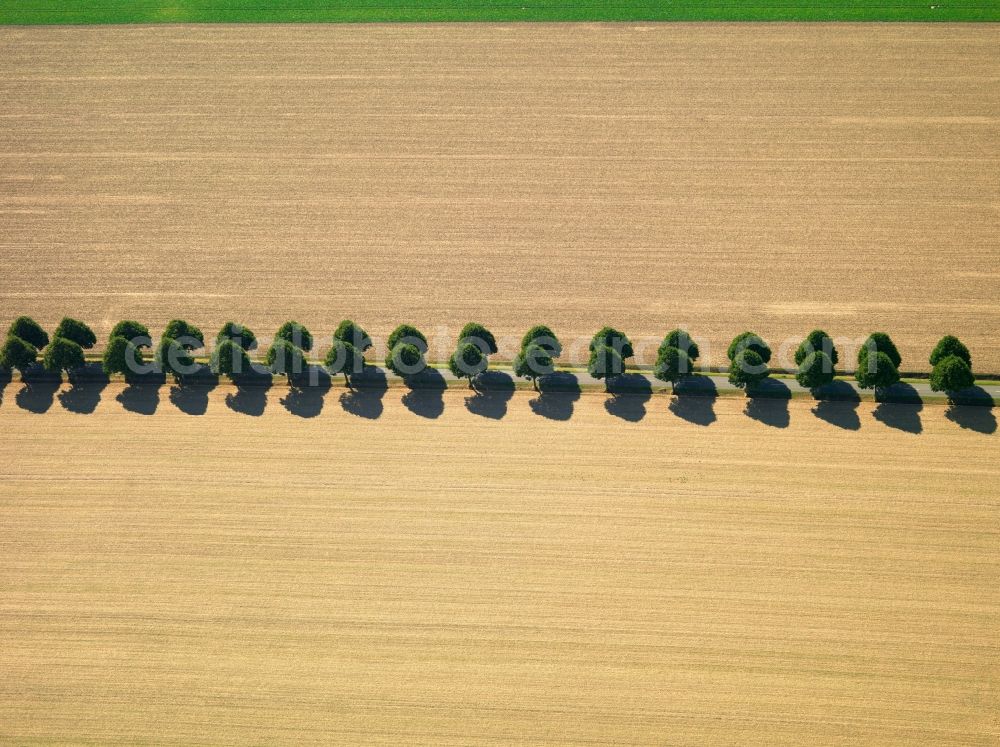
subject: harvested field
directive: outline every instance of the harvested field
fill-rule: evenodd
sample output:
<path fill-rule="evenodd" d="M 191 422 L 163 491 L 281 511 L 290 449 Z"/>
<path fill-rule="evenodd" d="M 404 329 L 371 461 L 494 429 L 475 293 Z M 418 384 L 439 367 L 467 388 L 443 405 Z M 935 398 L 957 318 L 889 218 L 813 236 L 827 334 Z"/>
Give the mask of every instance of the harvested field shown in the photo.
<path fill-rule="evenodd" d="M 228 743 L 663 743 L 719 742 L 988 744 L 997 741 L 1000 500 L 997 442 L 943 407 L 844 405 L 815 418 L 807 402 L 791 401 L 784 429 L 745 415 L 743 399 L 697 400 L 677 414 L 663 397 L 650 400 L 639 424 L 612 415 L 603 396 L 585 394 L 570 404 L 570 420 L 558 420 L 527 393 L 514 393 L 502 419 L 483 418 L 468 409 L 462 392 L 447 392 L 436 419 L 392 389 L 381 400 L 378 419 L 343 410 L 333 390 L 315 418 L 295 417 L 279 402 L 288 392 L 274 387 L 260 418 L 231 410 L 226 385 L 211 391 L 201 418 L 179 411 L 164 388 L 152 417 L 122 410 L 120 385 L 109 385 L 92 415 L 75 414 L 56 404 L 43 415 L 16 406 L 20 384 L 7 384 L 0 409 L 4 501 L 0 510 L 0 740 L 5 741 Z M 920 435 L 900 428 L 917 420 Z"/>
<path fill-rule="evenodd" d="M 874 328 L 893 333 L 909 370 L 926 369 L 929 350 L 944 332 L 964 338 L 981 372 L 1000 372 L 1000 179 L 999 27 L 967 25 L 557 25 L 502 25 L 0 28 L 0 317 L 29 313 L 51 327 L 65 313 L 91 321 L 105 334 L 120 317 L 136 317 L 156 329 L 176 315 L 213 330 L 232 317 L 267 335 L 289 317 L 326 334 L 348 314 L 382 337 L 401 320 L 453 334 L 472 317 L 507 335 L 544 321 L 565 337 L 587 336 L 607 322 L 641 338 L 683 323 L 712 346 L 704 362 L 720 364 L 729 338 L 750 327 L 778 343 L 822 324 L 835 338 L 861 339 Z"/>

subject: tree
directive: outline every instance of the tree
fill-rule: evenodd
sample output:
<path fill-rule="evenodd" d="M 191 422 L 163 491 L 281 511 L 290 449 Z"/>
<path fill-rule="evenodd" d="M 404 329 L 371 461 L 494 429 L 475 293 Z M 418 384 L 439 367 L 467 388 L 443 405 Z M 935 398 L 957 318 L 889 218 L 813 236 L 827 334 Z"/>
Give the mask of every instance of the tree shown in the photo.
<path fill-rule="evenodd" d="M 682 349 L 671 346 L 661 346 L 653 371 L 654 377 L 664 382 L 671 383 L 672 388 L 676 388 L 676 384 L 691 374 L 691 361 L 687 353 Z"/>
<path fill-rule="evenodd" d="M 459 335 L 459 344 L 466 342 L 476 344 L 484 355 L 496 354 L 498 350 L 495 336 L 484 325 L 474 322 L 470 322 L 463 327 Z"/>
<path fill-rule="evenodd" d="M 333 345 L 327 354 L 324 362 L 327 370 L 332 376 L 342 372 L 345 379 L 345 385 L 351 387 L 350 376 L 363 372 L 365 363 L 364 354 L 354 345 L 350 342 L 342 339 L 335 339 Z"/>
<path fill-rule="evenodd" d="M 937 344 L 931 354 L 929 361 L 932 366 L 936 366 L 941 361 L 949 356 L 956 356 L 964 361 L 971 370 L 971 356 L 967 347 L 957 338 L 951 335 L 945 335 Z"/>
<path fill-rule="evenodd" d="M 449 369 L 456 378 L 468 378 L 470 390 L 473 387 L 473 379 L 487 369 L 488 363 L 487 357 L 477 344 L 470 342 L 460 342 L 456 350 L 449 360 Z"/>
<path fill-rule="evenodd" d="M 86 365 L 82 347 L 74 341 L 60 337 L 54 337 L 46 349 L 43 358 L 43 365 L 46 370 L 54 372 L 66 371 L 71 378 L 73 373 Z"/>
<path fill-rule="evenodd" d="M 96 336 L 92 330 L 88 325 L 81 321 L 67 317 L 63 317 L 53 334 L 53 338 L 62 338 L 73 342 L 83 349 L 91 349 L 96 343 Z"/>
<path fill-rule="evenodd" d="M 594 335 L 590 343 L 589 348 L 591 354 L 602 345 L 613 349 L 618 352 L 621 358 L 626 359 L 634 356 L 634 352 L 633 347 L 631 342 L 625 334 L 614 328 L 605 326 Z"/>
<path fill-rule="evenodd" d="M 138 347 L 151 347 L 152 342 L 147 327 L 135 321 L 129 320 L 124 320 L 117 323 L 112 330 L 108 340 L 112 339 L 116 337 L 120 337 L 131 342 Z"/>
<path fill-rule="evenodd" d="M 210 369 L 216 375 L 225 375 L 232 379 L 246 373 L 251 370 L 251 363 L 244 347 L 232 339 L 228 338 L 223 338 L 214 349 L 210 361 Z"/>
<path fill-rule="evenodd" d="M 770 375 L 765 360 L 753 346 L 747 346 L 737 351 L 732 360 L 729 372 L 729 381 L 732 385 L 745 390 L 749 394 L 754 387 Z"/>
<path fill-rule="evenodd" d="M 535 325 L 522 337 L 521 346 L 522 351 L 526 350 L 529 346 L 533 344 L 537 345 L 547 352 L 550 357 L 556 358 L 561 356 L 562 348 L 560 341 L 552 330 L 547 325 Z"/>
<path fill-rule="evenodd" d="M 738 353 L 747 349 L 752 350 L 761 360 L 765 364 L 770 361 L 772 354 L 771 350 L 767 343 L 758 334 L 747 331 L 736 336 L 731 343 L 728 349 L 727 355 L 730 361 L 734 361 Z"/>
<path fill-rule="evenodd" d="M 428 349 L 427 339 L 421 331 L 412 325 L 405 324 L 401 324 L 391 332 L 387 340 L 387 350 L 392 351 L 401 343 L 409 344 L 418 348 L 421 354 L 425 354 Z"/>
<path fill-rule="evenodd" d="M 163 337 L 156 350 L 154 359 L 159 370 L 165 374 L 172 374 L 176 382 L 182 383 L 184 376 L 192 374 L 197 367 L 187 347 L 177 340 L 169 337 Z"/>
<path fill-rule="evenodd" d="M 796 378 L 797 382 L 814 393 L 818 387 L 831 383 L 834 379 L 834 368 L 832 360 L 823 350 L 817 350 L 808 355 L 800 362 Z"/>
<path fill-rule="evenodd" d="M 858 368 L 863 367 L 865 359 L 871 351 L 886 354 L 896 369 L 901 365 L 901 357 L 895 345 L 891 339 L 887 334 L 880 332 L 875 332 L 870 335 L 860 349 L 858 353 Z"/>
<path fill-rule="evenodd" d="M 120 374 L 124 375 L 126 381 L 132 381 L 139 372 L 139 368 L 144 365 L 144 357 L 141 349 L 130 340 L 120 336 L 115 336 L 110 338 L 102 359 L 102 368 L 106 375 Z"/>
<path fill-rule="evenodd" d="M 197 327 L 183 320 L 178 319 L 174 319 L 167 324 L 163 334 L 163 338 L 169 338 L 175 340 L 188 350 L 198 349 L 204 346 L 204 338 L 201 330 Z"/>
<path fill-rule="evenodd" d="M 823 330 L 816 329 L 811 332 L 800 345 L 796 351 L 794 358 L 796 365 L 800 366 L 809 355 L 814 352 L 823 352 L 831 361 L 834 366 L 839 362 L 839 354 L 834 345 L 832 338 Z"/>
<path fill-rule="evenodd" d="M 957 355 L 950 355 L 938 360 L 933 369 L 930 378 L 930 384 L 933 391 L 943 391 L 949 394 L 963 390 L 973 386 L 975 380 L 974 375 L 968 363 L 962 358 Z"/>
<path fill-rule="evenodd" d="M 423 351 L 414 344 L 407 342 L 398 342 L 391 350 L 386 360 L 386 366 L 389 370 L 405 379 L 421 372 L 426 368 Z"/>
<path fill-rule="evenodd" d="M 8 331 L 8 335 L 13 335 L 28 343 L 37 350 L 44 348 L 49 343 L 49 339 L 48 335 L 36 321 L 29 317 L 25 316 L 19 316 L 11 325 Z"/>
<path fill-rule="evenodd" d="M 338 340 L 346 342 L 352 345 L 357 351 L 364 352 L 372 347 L 372 342 L 370 337 L 366 331 L 350 319 L 345 319 L 340 322 L 333 335 L 334 340 Z"/>
<path fill-rule="evenodd" d="M 554 369 L 553 361 L 549 350 L 536 343 L 530 343 L 522 349 L 513 361 L 513 371 L 516 376 L 531 380 L 535 390 L 538 391 L 538 378 L 553 373 Z"/>
<path fill-rule="evenodd" d="M 603 344 L 599 344 L 592 350 L 588 364 L 588 371 L 594 379 L 604 379 L 607 386 L 611 379 L 622 374 L 624 370 L 624 362 L 621 354 L 613 347 Z"/>
<path fill-rule="evenodd" d="M 295 321 L 287 321 L 280 327 L 275 336 L 276 340 L 285 340 L 297 348 L 301 351 L 308 352 L 312 349 L 313 343 L 313 339 L 311 334 L 307 328 Z"/>
<path fill-rule="evenodd" d="M 231 341 L 240 347 L 245 351 L 254 350 L 257 346 L 257 340 L 255 335 L 252 330 L 244 326 L 228 320 L 223 326 L 216 339 L 216 346 L 220 345 L 225 341 Z"/>
<path fill-rule="evenodd" d="M 303 350 L 285 338 L 279 336 L 268 350 L 265 357 L 265 363 L 274 374 L 287 376 L 290 381 L 307 370 Z"/>
<path fill-rule="evenodd" d="M 864 355 L 855 374 L 858 385 L 864 389 L 873 389 L 877 400 L 886 388 L 895 384 L 900 380 L 898 369 L 889 354 L 881 351 L 877 351 L 874 355 Z"/>
<path fill-rule="evenodd" d="M 658 358 L 662 356 L 663 352 L 668 348 L 675 348 L 685 353 L 690 363 L 694 363 L 700 357 L 700 351 L 698 345 L 693 340 L 687 331 L 680 329 L 674 329 L 668 333 L 659 347 L 658 352 Z"/>
<path fill-rule="evenodd" d="M 0 366 L 9 370 L 18 369 L 22 374 L 37 362 L 38 352 L 35 346 L 16 335 L 10 334 L 0 350 Z"/>

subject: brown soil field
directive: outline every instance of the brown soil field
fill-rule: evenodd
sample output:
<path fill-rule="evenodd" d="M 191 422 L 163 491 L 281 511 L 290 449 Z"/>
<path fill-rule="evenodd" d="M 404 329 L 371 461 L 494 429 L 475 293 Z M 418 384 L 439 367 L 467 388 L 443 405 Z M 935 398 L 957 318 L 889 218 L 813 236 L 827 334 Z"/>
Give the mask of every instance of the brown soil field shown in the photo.
<path fill-rule="evenodd" d="M 480 417 L 458 391 L 446 392 L 438 418 L 390 389 L 376 417 L 356 417 L 332 389 L 315 418 L 296 417 L 281 402 L 288 390 L 273 388 L 260 418 L 230 409 L 235 391 L 223 385 L 208 394 L 202 417 L 180 411 L 164 387 L 152 417 L 122 409 L 122 386 L 111 384 L 89 416 L 54 404 L 44 415 L 26 411 L 19 383 L 6 385 L 0 409 L 4 501 L 0 502 L 0 742 L 511 744 L 593 743 L 996 744 L 998 725 L 1000 530 L 998 437 L 958 426 L 967 416 L 942 407 L 858 406 L 816 418 L 810 402 L 791 401 L 783 429 L 746 415 L 743 399 L 688 402 L 714 423 L 660 396 L 644 403 L 641 423 L 617 417 L 605 396 L 584 393 L 561 421 L 526 392 L 514 393 L 502 418 Z"/>
<path fill-rule="evenodd" d="M 232 317 L 267 335 L 291 317 L 326 335 L 347 315 L 381 336 L 403 320 L 453 337 L 463 322 L 477 318 L 506 336 L 543 321 L 569 339 L 611 323 L 638 338 L 658 336 L 684 323 L 712 347 L 704 362 L 720 364 L 729 338 L 748 327 L 779 343 L 821 325 L 837 338 L 860 339 L 875 328 L 894 334 L 909 370 L 926 369 L 929 350 L 944 332 L 966 340 L 981 372 L 1000 372 L 1000 162 L 1000 28 L 994 25 L 474 25 L 0 28 L 0 317 L 29 313 L 51 327 L 64 314 L 79 316 L 106 333 L 117 319 L 132 316 L 157 328 L 176 315 L 213 330 Z"/>

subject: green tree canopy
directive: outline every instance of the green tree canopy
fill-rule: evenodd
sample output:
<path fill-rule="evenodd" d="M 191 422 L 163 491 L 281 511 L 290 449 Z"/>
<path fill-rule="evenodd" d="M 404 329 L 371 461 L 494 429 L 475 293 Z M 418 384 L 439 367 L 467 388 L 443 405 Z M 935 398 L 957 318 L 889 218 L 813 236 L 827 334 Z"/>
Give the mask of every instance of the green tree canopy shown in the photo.
<path fill-rule="evenodd" d="M 140 323 L 132 320 L 124 320 L 117 323 L 114 327 L 109 337 L 109 345 L 112 338 L 119 337 L 131 342 L 138 347 L 151 347 L 152 343 L 148 328 Z"/>
<path fill-rule="evenodd" d="M 155 352 L 155 362 L 160 371 L 165 374 L 171 374 L 177 382 L 182 382 L 184 376 L 194 373 L 197 367 L 187 347 L 174 338 L 163 337 Z"/>
<path fill-rule="evenodd" d="M 8 331 L 8 335 L 13 335 L 23 340 L 33 346 L 37 351 L 45 347 L 49 342 L 49 336 L 36 321 L 27 316 L 19 316 L 11 325 Z"/>
<path fill-rule="evenodd" d="M 211 371 L 217 375 L 225 375 L 232 379 L 241 375 L 248 374 L 251 370 L 251 363 L 246 351 L 242 345 L 236 342 L 234 338 L 222 338 L 211 354 L 210 365 Z"/>
<path fill-rule="evenodd" d="M 459 343 L 466 342 L 476 344 L 485 355 L 494 354 L 498 351 L 496 340 L 492 332 L 481 324 L 474 322 L 470 322 L 463 327 L 458 337 Z"/>
<path fill-rule="evenodd" d="M 868 356 L 870 351 L 884 353 L 890 360 L 896 369 L 901 365 L 901 357 L 895 345 L 891 339 L 887 334 L 880 332 L 874 332 L 867 339 L 858 352 L 858 368 L 863 367 L 863 362 Z"/>
<path fill-rule="evenodd" d="M 957 355 L 950 355 L 940 359 L 934 366 L 930 378 L 930 383 L 932 391 L 941 391 L 949 393 L 957 392 L 973 386 L 975 380 L 974 375 L 968 363 L 962 358 Z"/>
<path fill-rule="evenodd" d="M 372 347 L 372 342 L 370 337 L 367 332 L 353 321 L 349 319 L 345 319 L 340 322 L 333 335 L 334 341 L 338 340 L 346 342 L 352 345 L 358 351 L 363 352 Z"/>
<path fill-rule="evenodd" d="M 45 351 L 43 358 L 43 365 L 46 370 L 54 372 L 65 371 L 70 375 L 85 366 L 85 359 L 82 347 L 74 341 L 60 337 L 54 337 Z"/>
<path fill-rule="evenodd" d="M 661 381 L 670 383 L 674 388 L 678 382 L 691 375 L 692 369 L 692 363 L 687 353 L 682 349 L 671 346 L 661 346 L 653 371 L 654 377 Z"/>
<path fill-rule="evenodd" d="M 824 352 L 835 366 L 839 360 L 839 354 L 835 346 L 831 337 L 823 330 L 816 329 L 809 333 L 809 334 L 797 349 L 794 357 L 796 365 L 801 365 L 806 358 L 813 352 Z"/>
<path fill-rule="evenodd" d="M 106 375 L 123 374 L 127 382 L 133 380 L 145 363 L 142 350 L 130 340 L 120 336 L 115 336 L 110 339 L 103 355 L 102 368 Z"/>
<path fill-rule="evenodd" d="M 951 335 L 945 335 L 937 344 L 932 352 L 929 360 L 931 365 L 935 366 L 941 361 L 949 356 L 956 356 L 964 361 L 971 370 L 971 356 L 967 347 L 957 338 Z"/>
<path fill-rule="evenodd" d="M 324 363 L 326 369 L 332 375 L 343 374 L 347 386 L 351 385 L 350 376 L 361 373 L 364 369 L 365 363 L 364 353 L 350 342 L 343 339 L 335 339 L 332 346 L 326 355 Z"/>
<path fill-rule="evenodd" d="M 257 348 L 257 339 L 253 331 L 246 327 L 232 321 L 228 321 L 222 327 L 216 339 L 216 346 L 220 345 L 225 341 L 231 341 L 242 348 L 245 352 Z"/>
<path fill-rule="evenodd" d="M 38 352 L 34 345 L 15 335 L 7 335 L 4 345 L 0 350 L 0 367 L 10 370 L 18 369 L 22 374 L 37 362 Z"/>
<path fill-rule="evenodd" d="M 834 365 L 832 360 L 823 350 L 816 350 L 805 357 L 799 364 L 796 379 L 800 385 L 810 390 L 815 390 L 819 387 L 831 383 L 834 379 Z"/>
<path fill-rule="evenodd" d="M 412 325 L 406 324 L 401 324 L 394 329 L 390 334 L 387 340 L 387 350 L 392 351 L 401 343 L 405 343 L 417 347 L 419 351 L 422 355 L 426 353 L 428 349 L 427 339 L 421 331 Z"/>
<path fill-rule="evenodd" d="M 472 383 L 474 378 L 487 369 L 488 363 L 487 357 L 476 343 L 468 342 L 460 342 L 456 350 L 449 360 L 449 368 L 452 374 L 458 378 L 468 378 L 470 388 L 474 388 Z"/>
<path fill-rule="evenodd" d="M 64 317 L 60 322 L 53 335 L 54 338 L 62 338 L 73 342 L 83 349 L 91 349 L 96 343 L 96 336 L 90 327 L 83 322 L 69 317 Z"/>
<path fill-rule="evenodd" d="M 754 346 L 747 346 L 736 352 L 729 369 L 729 381 L 732 385 L 745 390 L 749 393 L 753 388 L 769 376 L 769 371 L 765 361 Z"/>
<path fill-rule="evenodd" d="M 598 344 L 591 352 L 588 364 L 588 372 L 594 379 L 604 379 L 607 384 L 611 379 L 624 373 L 624 360 L 616 349 L 608 345 Z"/>
<path fill-rule="evenodd" d="M 290 343 L 301 351 L 308 352 L 313 348 L 313 337 L 307 328 L 295 321 L 286 321 L 278 330 L 275 336 L 277 340 L 284 340 Z"/>
<path fill-rule="evenodd" d="M 624 359 L 633 357 L 634 353 L 632 342 L 625 334 L 614 328 L 605 326 L 594 335 L 589 345 L 589 349 L 592 353 L 601 346 L 609 347 L 618 352 L 620 357 Z"/>
<path fill-rule="evenodd" d="M 537 381 L 539 377 L 553 373 L 554 367 L 552 357 L 547 349 L 538 344 L 530 343 L 520 351 L 513 361 L 513 373 L 518 377 L 531 380 L 536 392 L 538 388 Z"/>
<path fill-rule="evenodd" d="M 166 327 L 163 333 L 163 338 L 175 340 L 188 350 L 198 349 L 204 346 L 204 337 L 202 331 L 197 327 L 184 320 L 174 319 L 167 323 Z"/>
<path fill-rule="evenodd" d="M 386 366 L 389 370 L 405 379 L 421 372 L 426 368 L 423 351 L 414 344 L 407 342 L 397 342 L 386 359 Z"/>
<path fill-rule="evenodd" d="M 266 352 L 265 362 L 269 369 L 276 375 L 285 375 L 291 380 L 300 375 L 306 371 L 306 362 L 302 349 L 283 337 L 278 337 Z"/>
<path fill-rule="evenodd" d="M 854 375 L 859 386 L 864 389 L 873 389 L 877 399 L 885 389 L 897 383 L 900 379 L 897 367 L 887 352 L 877 351 L 874 356 L 870 355 L 865 355 Z"/>
<path fill-rule="evenodd" d="M 729 346 L 727 351 L 727 355 L 730 361 L 734 361 L 737 354 L 746 349 L 753 350 L 765 365 L 771 361 L 772 352 L 768 344 L 757 334 L 749 331 L 745 331 L 735 337 Z"/>
<path fill-rule="evenodd" d="M 562 355 L 562 346 L 559 340 L 551 328 L 545 325 L 535 325 L 523 336 L 521 343 L 522 350 L 526 350 L 529 346 L 533 344 L 537 345 L 547 352 L 550 357 L 556 358 Z"/>
<path fill-rule="evenodd" d="M 700 357 L 700 351 L 698 346 L 687 331 L 680 329 L 674 329 L 667 334 L 658 349 L 658 358 L 662 355 L 663 351 L 669 348 L 675 348 L 680 350 L 685 353 L 690 363 L 694 363 Z"/>

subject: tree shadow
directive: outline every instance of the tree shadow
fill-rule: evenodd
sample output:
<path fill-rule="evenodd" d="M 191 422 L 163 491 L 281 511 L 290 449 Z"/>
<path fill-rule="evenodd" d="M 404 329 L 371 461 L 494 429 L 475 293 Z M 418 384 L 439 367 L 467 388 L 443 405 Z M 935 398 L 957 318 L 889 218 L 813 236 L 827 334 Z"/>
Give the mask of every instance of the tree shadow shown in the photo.
<path fill-rule="evenodd" d="M 748 394 L 748 398 L 745 410 L 746 415 L 771 427 L 782 428 L 788 427 L 790 420 L 788 402 L 791 398 L 791 392 L 789 388 L 782 380 L 767 378 L 757 384 Z"/>
<path fill-rule="evenodd" d="M 860 395 L 854 387 L 845 381 L 835 381 L 817 389 L 816 393 L 818 400 L 811 412 L 817 417 L 835 426 L 848 430 L 860 430 L 861 424 L 857 411 L 861 400 Z"/>
<path fill-rule="evenodd" d="M 787 400 L 781 399 L 751 397 L 746 401 L 745 414 L 751 418 L 772 427 L 779 428 L 789 427 L 790 417 Z"/>
<path fill-rule="evenodd" d="M 0 368 L 0 405 L 2 405 L 4 393 L 7 385 L 11 382 L 12 378 L 10 371 Z"/>
<path fill-rule="evenodd" d="M 444 403 L 442 393 L 447 387 L 446 381 L 441 373 L 436 369 L 428 367 L 418 374 L 406 378 L 405 383 L 410 389 L 401 399 L 402 403 L 412 412 L 421 417 L 432 419 L 440 417 L 444 409 Z"/>
<path fill-rule="evenodd" d="M 608 413 L 629 422 L 639 422 L 646 414 L 646 404 L 652 396 L 652 387 L 648 378 L 640 374 L 632 373 L 626 373 L 612 379 L 607 388 L 612 396 L 605 400 L 604 405 Z"/>
<path fill-rule="evenodd" d="M 710 377 L 701 375 L 693 375 L 683 379 L 675 385 L 671 399 L 668 406 L 671 412 L 682 419 L 699 426 L 708 426 L 717 420 L 714 411 L 714 404 L 717 397 L 717 387 L 714 380 Z"/>
<path fill-rule="evenodd" d="M 233 378 L 233 383 L 236 387 L 236 393 L 227 393 L 225 400 L 225 405 L 235 412 L 253 417 L 259 417 L 265 412 L 267 401 L 267 393 L 273 383 L 273 379 L 271 375 L 250 372 Z"/>
<path fill-rule="evenodd" d="M 465 405 L 470 412 L 485 418 L 494 419 L 501 419 L 507 414 L 507 404 L 512 397 L 515 390 L 515 384 L 511 376 L 504 372 L 487 370 L 475 378 L 476 392 L 471 396 L 465 398 Z"/>
<path fill-rule="evenodd" d="M 20 408 L 38 415 L 47 412 L 52 406 L 56 392 L 61 385 L 62 380 L 60 375 L 50 373 L 37 365 L 22 374 L 22 387 L 15 396 L 15 401 Z"/>
<path fill-rule="evenodd" d="M 989 435 L 996 432 L 998 427 L 997 419 L 991 407 L 979 405 L 965 405 L 952 402 L 945 413 L 945 417 L 962 428 Z"/>
<path fill-rule="evenodd" d="M 581 390 L 578 379 L 574 374 L 566 372 L 554 372 L 538 379 L 539 395 L 535 398 L 529 401 L 529 406 L 535 414 L 551 420 L 566 421 L 572 417 L 575 402 L 581 397 Z"/>
<path fill-rule="evenodd" d="M 115 398 L 122 406 L 127 411 L 142 415 L 154 415 L 159 403 L 159 391 L 164 382 L 163 374 L 150 374 L 145 376 L 135 377 Z"/>
<path fill-rule="evenodd" d="M 922 432 L 922 424 L 919 414 L 923 407 L 923 403 L 916 389 L 909 384 L 901 382 L 890 387 L 884 392 L 880 402 L 873 411 L 873 417 L 889 427 L 909 433 L 918 434 Z"/>
<path fill-rule="evenodd" d="M 302 375 L 289 380 L 288 393 L 279 401 L 291 414 L 304 418 L 313 418 L 320 414 L 324 405 L 324 398 L 332 385 L 330 376 L 322 367 L 311 365 Z"/>
<path fill-rule="evenodd" d="M 905 382 L 899 382 L 885 389 L 878 398 L 879 402 L 887 403 L 924 404 L 919 392 L 910 384 Z"/>
<path fill-rule="evenodd" d="M 383 408 L 382 399 L 388 388 L 387 378 L 383 370 L 373 366 L 366 366 L 362 372 L 352 377 L 352 388 L 342 393 L 339 398 L 341 406 L 349 414 L 368 419 L 377 419 L 383 414 Z"/>
<path fill-rule="evenodd" d="M 754 385 L 748 392 L 750 397 L 755 399 L 790 400 L 792 396 L 791 391 L 787 384 L 782 380 L 768 377 Z"/>
<path fill-rule="evenodd" d="M 74 374 L 70 379 L 71 387 L 67 390 L 59 392 L 58 398 L 63 408 L 71 412 L 82 414 L 90 414 L 95 411 L 100 402 L 102 392 L 109 383 L 109 378 L 103 371 L 100 364 L 88 364 L 84 369 Z"/>
<path fill-rule="evenodd" d="M 966 389 L 951 394 L 949 398 L 950 403 L 957 405 L 975 405 L 988 408 L 992 408 L 996 405 L 991 394 L 980 386 L 975 385 Z"/>
<path fill-rule="evenodd" d="M 182 384 L 173 384 L 169 391 L 169 398 L 172 404 L 186 414 L 196 416 L 204 415 L 207 410 L 209 394 L 218 384 L 218 376 L 214 375 L 207 366 L 201 366 L 195 373 L 185 378 Z"/>

